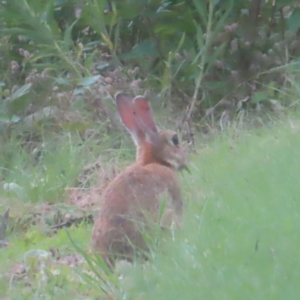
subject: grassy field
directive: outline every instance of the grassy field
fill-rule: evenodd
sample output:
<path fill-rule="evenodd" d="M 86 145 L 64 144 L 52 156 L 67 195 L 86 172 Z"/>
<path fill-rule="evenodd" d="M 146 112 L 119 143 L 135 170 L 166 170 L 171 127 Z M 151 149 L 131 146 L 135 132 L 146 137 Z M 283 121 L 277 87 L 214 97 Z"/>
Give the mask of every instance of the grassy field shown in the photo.
<path fill-rule="evenodd" d="M 225 136 L 208 145 L 194 161 L 193 176 L 184 179 L 184 188 L 187 202 L 185 226 L 181 233 L 177 233 L 175 241 L 170 241 L 164 245 L 164 254 L 159 252 L 154 262 L 144 269 L 138 267 L 134 272 L 135 289 L 138 293 L 145 292 L 145 299 L 298 299 L 300 290 L 298 283 L 300 276 L 300 265 L 298 251 L 300 245 L 299 234 L 300 227 L 299 176 L 300 146 L 299 131 L 285 126 L 250 133 L 242 132 L 240 137 Z"/>
<path fill-rule="evenodd" d="M 20 165 L 7 176 L 24 189 L 1 193 L 0 213 L 10 206 L 13 220 L 22 224 L 7 232 L 8 247 L 0 249 L 0 299 L 102 299 L 101 287 L 105 287 L 119 299 L 292 299 L 299 299 L 300 262 L 299 258 L 300 238 L 300 186 L 299 181 L 300 159 L 300 123 L 290 121 L 265 128 L 249 131 L 237 131 L 231 130 L 216 137 L 198 150 L 198 154 L 191 157 L 191 174 L 183 173 L 181 177 L 185 200 L 185 217 L 183 229 L 163 238 L 158 247 L 152 254 L 152 259 L 144 265 L 139 263 L 122 268 L 123 276 L 119 279 L 114 275 L 103 275 L 109 285 L 99 281 L 99 286 L 94 285 L 91 278 L 83 278 L 74 271 L 88 268 L 76 260 L 75 251 L 63 228 L 55 234 L 49 232 L 49 226 L 36 217 L 33 223 L 32 211 L 39 211 L 41 202 L 52 201 L 51 212 L 63 209 L 69 212 L 76 209 L 63 198 L 59 196 L 64 188 L 75 183 L 76 177 L 85 164 L 93 162 L 101 148 L 90 144 L 77 146 L 76 140 L 69 139 L 64 148 L 59 148 L 64 144 L 53 141 L 48 151 L 47 144 L 39 162 L 34 165 L 34 160 L 21 151 L 15 151 L 10 164 Z M 27 252 L 39 249 L 53 252 L 45 268 L 35 268 L 28 262 L 23 263 Z M 91 224 L 68 229 L 74 240 L 83 249 L 89 251 Z M 122 152 L 106 153 L 107 166 L 111 163 L 123 165 L 125 160 L 134 159 L 130 149 Z M 112 163 L 108 157 L 118 157 Z M 46 173 L 48 180 L 42 180 Z M 92 149 L 87 157 L 87 149 Z M 31 183 L 35 177 L 35 186 Z M 70 268 L 72 262 L 76 267 Z M 30 166 L 24 165 L 27 160 Z"/>

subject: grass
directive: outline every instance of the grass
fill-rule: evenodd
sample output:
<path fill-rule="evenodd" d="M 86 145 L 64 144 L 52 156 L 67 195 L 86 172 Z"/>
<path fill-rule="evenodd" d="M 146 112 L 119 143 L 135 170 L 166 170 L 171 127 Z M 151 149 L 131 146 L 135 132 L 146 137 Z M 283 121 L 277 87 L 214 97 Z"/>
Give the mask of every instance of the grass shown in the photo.
<path fill-rule="evenodd" d="M 185 226 L 181 232 L 176 234 L 175 240 L 170 240 L 162 245 L 163 250 L 158 252 L 152 263 L 143 268 L 138 265 L 130 272 L 135 286 L 128 292 L 134 298 L 143 293 L 143 299 L 299 299 L 300 262 L 298 258 L 300 221 L 299 182 L 300 156 L 299 150 L 300 144 L 299 131 L 293 132 L 290 127 L 282 125 L 272 129 L 261 129 L 254 132 L 242 132 L 240 137 L 236 138 L 228 134 L 220 138 L 201 151 L 200 155 L 193 160 L 194 168 L 192 177 L 186 177 L 183 184 L 186 200 Z"/>
<path fill-rule="evenodd" d="M 125 269 L 124 274 L 114 291 L 118 299 L 219 299 L 299 299 L 300 262 L 298 256 L 300 245 L 299 233 L 300 229 L 299 175 L 300 165 L 300 125 L 296 122 L 288 122 L 255 130 L 238 132 L 230 130 L 209 142 L 191 160 L 191 174 L 182 174 L 182 183 L 185 199 L 185 217 L 183 229 L 162 240 L 157 250 L 153 251 L 151 260 L 143 266 L 139 263 Z M 48 280 L 43 281 L 37 276 L 24 278 L 10 283 L 7 274 L 13 265 L 21 262 L 28 251 L 36 249 L 46 250 L 59 249 L 61 256 L 75 252 L 64 230 L 60 230 L 57 234 L 50 234 L 38 225 L 31 224 L 24 230 L 10 232 L 7 237 L 9 243 L 8 247 L 0 250 L 0 290 L 4 299 L 49 299 L 53 298 L 78 299 L 96 299 L 100 292 L 90 285 L 88 280 L 79 280 L 73 269 L 66 266 L 51 264 Z M 76 141 L 69 140 L 63 144 L 59 144 L 61 151 L 44 151 L 45 155 L 38 165 L 27 167 L 27 172 L 31 174 L 33 169 L 39 174 L 45 165 L 50 171 L 50 184 L 59 183 L 60 188 L 72 183 L 85 162 L 91 162 L 97 155 L 93 155 L 83 160 L 92 144 L 77 145 Z M 70 228 L 71 235 L 81 248 L 88 250 L 91 231 L 91 224 Z M 27 196 L 17 205 L 20 212 L 29 205 L 37 208 L 44 199 L 57 198 L 57 194 L 44 195 L 45 187 L 39 187 L 33 200 Z M 64 180 L 51 175 L 57 173 L 62 168 L 66 169 Z M 24 164 L 25 154 L 19 151 L 15 161 Z M 0 212 L 4 210 L 8 202 L 3 200 L 0 204 Z M 22 172 L 18 172 L 17 180 L 21 186 Z M 49 149 L 55 145 L 53 141 Z"/>

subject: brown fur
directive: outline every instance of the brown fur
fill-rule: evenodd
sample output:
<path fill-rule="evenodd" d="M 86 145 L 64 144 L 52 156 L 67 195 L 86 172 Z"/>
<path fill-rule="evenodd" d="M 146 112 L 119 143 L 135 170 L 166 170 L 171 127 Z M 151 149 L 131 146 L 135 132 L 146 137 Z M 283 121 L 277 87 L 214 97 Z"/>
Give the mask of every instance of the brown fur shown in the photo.
<path fill-rule="evenodd" d="M 98 217 L 95 222 L 92 234 L 92 241 L 94 249 L 102 256 L 109 265 L 113 266 L 117 258 L 131 259 L 136 254 L 136 250 L 147 250 L 147 245 L 144 240 L 142 231 L 148 228 L 150 224 L 159 222 L 160 203 L 163 196 L 167 195 L 171 203 L 167 207 L 161 221 L 162 226 L 170 226 L 173 222 L 179 226 L 183 211 L 183 203 L 178 178 L 175 170 L 183 168 L 188 160 L 184 150 L 178 145 L 173 145 L 171 139 L 176 133 L 169 130 L 158 132 L 152 117 L 150 108 L 145 98 L 138 96 L 138 105 L 134 102 L 137 97 L 132 100 L 126 94 L 118 94 L 117 97 L 119 113 L 125 125 L 132 135 L 137 145 L 137 158 L 136 163 L 128 167 L 109 184 L 103 195 L 103 204 Z"/>

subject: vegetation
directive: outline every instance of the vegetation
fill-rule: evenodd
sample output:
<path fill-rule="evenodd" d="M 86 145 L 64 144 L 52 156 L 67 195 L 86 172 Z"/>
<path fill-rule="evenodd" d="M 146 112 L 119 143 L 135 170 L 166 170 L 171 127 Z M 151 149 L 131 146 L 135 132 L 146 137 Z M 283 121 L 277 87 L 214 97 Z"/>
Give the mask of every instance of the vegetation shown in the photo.
<path fill-rule="evenodd" d="M 295 103 L 287 103 L 284 88 L 293 85 L 294 79 L 286 77 L 287 70 L 298 70 L 299 48 L 300 9 L 297 1 L 228 0 L 222 1 L 209 0 L 205 1 L 137 1 L 71 0 L 50 0 L 46 1 L 32 0 L 1 1 L 0 20 L 4 25 L 1 31 L 1 53 L 0 68 L 3 74 L 1 95 L 4 100 L 1 108 L 2 120 L 10 123 L 17 123 L 26 116 L 39 112 L 33 116 L 39 119 L 50 114 L 57 114 L 57 109 L 70 109 L 84 99 L 90 106 L 99 98 L 107 99 L 107 94 L 112 94 L 118 89 L 129 89 L 135 92 L 151 88 L 152 93 L 156 94 L 160 105 L 167 105 L 169 101 L 186 111 L 180 119 L 189 120 L 193 116 L 197 123 L 205 116 L 217 116 L 227 110 L 229 115 L 241 111 L 246 106 L 254 108 L 271 107 L 276 110 Z M 102 113 L 107 117 L 106 103 L 101 103 Z"/>
<path fill-rule="evenodd" d="M 232 0 L 180 1 L 28 0 L 8 0 L 0 3 L 0 193 L 0 299 L 51 299 L 55 298 L 90 299 L 192 299 L 196 298 L 219 299 L 255 298 L 260 299 L 297 299 L 299 275 L 297 258 L 299 222 L 298 196 L 299 139 L 298 105 L 299 101 L 300 9 L 298 1 Z M 181 130 L 182 138 L 191 145 L 191 173 L 181 175 L 185 199 L 185 219 L 183 229 L 169 234 L 158 232 L 147 263 L 136 262 L 132 265 L 121 262 L 115 275 L 106 269 L 101 259 L 90 256 L 90 239 L 93 215 L 98 212 L 102 189 L 125 166 L 134 160 L 134 146 L 122 130 L 116 117 L 112 95 L 119 90 L 148 95 L 160 125 Z"/>
<path fill-rule="evenodd" d="M 297 259 L 299 221 L 298 186 L 299 152 L 299 122 L 291 119 L 288 125 L 278 124 L 271 128 L 248 131 L 232 130 L 204 146 L 199 154 L 193 157 L 191 165 L 192 176 L 188 174 L 182 176 L 182 181 L 185 199 L 185 215 L 183 230 L 174 232 L 172 236 L 160 236 L 158 248 L 154 248 L 149 262 L 144 265 L 137 263 L 132 266 L 120 263 L 119 269 L 122 275 L 119 280 L 114 274 L 102 272 L 103 266 L 100 260 L 94 274 L 76 252 L 64 229 L 58 230 L 56 234 L 49 227 L 49 222 L 55 222 L 55 212 L 69 213 L 75 208 L 66 202 L 41 206 L 31 205 L 29 199 L 23 203 L 13 197 L 1 200 L 2 205 L 10 203 L 13 228 L 7 236 L 8 247 L 1 250 L 1 273 L 6 275 L 1 280 L 1 296 L 7 295 L 7 299 L 57 298 L 94 299 L 107 293 L 121 299 L 125 297 L 148 299 L 172 299 L 176 298 L 193 299 L 200 296 L 210 299 L 254 299 L 280 299 L 288 294 L 290 299 L 297 299 L 299 292 L 299 263 Z M 73 226 L 68 230 L 76 246 L 89 253 L 89 242 L 91 231 L 91 225 L 83 224 L 78 227 Z M 31 269 L 23 263 L 23 259 L 39 250 L 47 251 L 50 255 L 43 269 Z M 56 162 L 48 152 L 47 167 Z M 81 161 L 81 154 L 76 152 L 73 162 Z M 56 179 L 50 177 L 51 182 L 56 185 Z"/>

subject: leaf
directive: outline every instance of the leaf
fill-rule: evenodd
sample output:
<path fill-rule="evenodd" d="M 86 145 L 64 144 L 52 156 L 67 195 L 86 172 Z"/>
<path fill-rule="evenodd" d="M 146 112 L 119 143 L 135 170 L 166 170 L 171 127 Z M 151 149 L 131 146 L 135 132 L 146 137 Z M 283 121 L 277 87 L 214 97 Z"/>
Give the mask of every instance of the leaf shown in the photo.
<path fill-rule="evenodd" d="M 10 120 L 11 123 L 17 123 L 21 120 L 20 116 L 14 115 L 13 115 Z"/>
<path fill-rule="evenodd" d="M 198 13 L 201 17 L 203 22 L 205 23 L 203 24 L 207 24 L 208 17 L 207 16 L 207 10 L 205 4 L 206 4 L 205 2 L 207 1 L 197 0 L 193 0 L 195 6 Z"/>
<path fill-rule="evenodd" d="M 111 51 L 113 51 L 114 47 L 113 44 L 109 38 L 110 37 L 108 37 L 103 33 L 101 33 L 102 38 L 104 41 L 108 46 Z"/>
<path fill-rule="evenodd" d="M 212 65 L 220 55 L 224 49 L 226 45 L 224 42 L 223 44 L 222 44 L 215 50 L 214 51 L 211 56 L 208 56 L 207 61 L 206 73 L 207 71 L 208 73 Z"/>
<path fill-rule="evenodd" d="M 96 68 L 99 70 L 103 70 L 110 66 L 110 63 L 106 62 L 103 62 L 99 64 L 99 66 L 98 64 Z"/>
<path fill-rule="evenodd" d="M 100 41 L 91 41 L 84 45 L 84 51 L 87 51 L 92 50 L 99 47 L 101 45 Z"/>
<path fill-rule="evenodd" d="M 169 6 L 171 3 L 172 2 L 165 1 L 167 2 L 162 2 L 162 5 L 157 9 L 157 13 L 166 12 L 170 11 L 165 9 L 165 8 Z"/>
<path fill-rule="evenodd" d="M 97 81 L 100 77 L 100 75 L 94 75 L 96 76 L 92 76 L 84 78 L 78 85 L 85 86 L 89 86 L 97 82 Z"/>
<path fill-rule="evenodd" d="M 85 68 L 87 68 L 89 70 L 92 68 L 93 62 L 96 55 L 97 53 L 98 55 L 98 51 L 96 50 L 94 51 L 93 52 L 93 53 L 89 55 L 84 64 Z"/>
<path fill-rule="evenodd" d="M 165 196 L 160 203 L 159 210 L 159 217 L 158 219 L 160 223 L 161 221 L 164 213 L 165 213 L 167 202 L 167 197 Z"/>
<path fill-rule="evenodd" d="M 83 88 L 76 88 L 75 90 L 74 88 L 73 95 L 81 95 L 85 93 L 85 89 Z"/>
<path fill-rule="evenodd" d="M 178 29 L 174 26 L 173 25 L 171 26 L 168 24 L 159 24 L 154 27 L 154 32 L 157 34 L 172 35 L 176 34 L 177 31 L 178 33 Z"/>
<path fill-rule="evenodd" d="M 139 44 L 135 45 L 132 51 L 132 53 L 137 55 L 137 57 L 142 57 L 146 56 L 151 57 L 157 57 L 158 55 L 158 51 L 156 45 L 156 40 L 152 38 L 145 40 Z"/>
<path fill-rule="evenodd" d="M 259 103 L 267 99 L 268 97 L 268 96 L 265 92 L 261 91 L 259 91 L 255 92 L 252 96 L 252 101 L 255 103 Z"/>
<path fill-rule="evenodd" d="M 78 269 L 77 270 L 76 270 L 81 277 L 87 282 L 89 286 L 94 288 L 95 290 L 99 290 L 103 293 L 107 294 L 107 292 L 99 285 L 99 281 L 98 278 L 94 278 L 93 276 L 83 272 L 82 270 Z"/>
<path fill-rule="evenodd" d="M 68 0 L 54 0 L 54 5 L 56 6 L 60 6 L 68 2 L 66 1 Z"/>
<path fill-rule="evenodd" d="M 290 16 L 287 21 L 287 24 L 288 30 L 294 33 L 298 33 L 297 32 L 300 27 L 300 8 L 296 8 L 298 9 L 294 9 L 292 14 Z"/>
<path fill-rule="evenodd" d="M 55 106 L 48 106 L 36 112 L 25 117 L 23 121 L 25 125 L 30 126 L 35 123 L 41 121 L 42 119 L 49 118 L 57 116 L 59 111 L 57 107 Z"/>
<path fill-rule="evenodd" d="M 77 245 L 71 236 L 70 232 L 67 229 L 66 231 L 67 235 L 72 245 L 78 253 L 80 253 L 85 259 L 91 269 L 96 276 L 101 280 L 103 280 L 102 277 L 103 277 L 96 267 L 95 267 L 93 262 L 95 261 L 97 263 L 97 267 L 100 267 L 101 270 L 105 272 L 106 275 L 110 275 L 111 273 L 110 269 L 108 267 L 104 261 L 99 255 L 95 254 L 95 258 L 94 259 L 90 256 Z"/>
<path fill-rule="evenodd" d="M 228 4 L 226 5 L 228 6 L 224 13 L 222 10 L 222 17 L 220 18 L 215 26 L 215 27 L 212 38 L 213 40 L 214 38 L 219 32 L 223 30 L 225 24 L 227 19 L 232 11 L 233 7 L 234 7 L 233 2 L 234 1 L 230 0 Z"/>
<path fill-rule="evenodd" d="M 128 2 L 127 4 L 125 0 L 123 4 L 122 1 L 118 1 L 118 15 L 124 19 L 131 20 L 132 20 L 140 15 L 140 10 L 138 5 L 131 5 L 129 10 L 128 6 Z"/>
<path fill-rule="evenodd" d="M 249 10 L 247 9 L 241 9 L 241 16 L 245 16 L 244 15 L 248 16 L 249 14 Z"/>
<path fill-rule="evenodd" d="M 271 109 L 272 107 L 273 111 L 279 112 L 283 110 L 283 107 L 279 101 L 274 99 L 270 99 L 269 102 L 271 105 Z"/>
<path fill-rule="evenodd" d="M 12 94 L 10 99 L 12 100 L 10 101 L 13 101 L 27 94 L 29 91 L 32 85 L 33 84 L 30 83 L 26 84 L 20 88 Z"/>
<path fill-rule="evenodd" d="M 185 35 L 186 37 L 185 33 L 183 33 L 178 45 L 176 52 L 179 52 L 185 40 Z"/>
<path fill-rule="evenodd" d="M 2 101 L 1 105 L 0 106 L 0 122 L 5 123 L 10 123 L 10 117 L 11 119 L 10 110 L 10 103 L 7 101 Z"/>
<path fill-rule="evenodd" d="M 72 30 L 75 24 L 77 23 L 78 19 L 76 19 L 66 30 L 64 36 L 64 45 L 63 47 L 65 51 L 69 51 L 69 50 L 72 45 Z"/>
<path fill-rule="evenodd" d="M 204 42 L 203 36 L 203 32 L 201 26 L 196 24 L 197 36 L 196 35 L 197 40 L 197 44 L 199 51 L 195 58 L 194 59 L 192 63 L 193 64 L 195 64 L 198 60 L 199 58 L 202 54 L 204 50 L 205 40 Z"/>
<path fill-rule="evenodd" d="M 296 3 L 296 1 L 294 0 L 276 0 L 276 8 L 278 9 L 282 8 L 286 6 L 288 6 L 294 3 Z"/>
<path fill-rule="evenodd" d="M 0 123 L 10 123 L 10 119 L 8 115 L 6 114 L 2 114 L 4 113 L 0 112 Z"/>
<path fill-rule="evenodd" d="M 57 78 L 56 81 L 59 85 L 70 85 L 70 81 L 66 78 Z"/>
<path fill-rule="evenodd" d="M 47 23 L 48 24 L 52 24 L 56 21 L 54 21 L 55 8 L 55 4 L 53 0 L 52 1 L 48 1 L 47 6 L 46 4 L 45 10 L 43 14 L 43 21 Z"/>
<path fill-rule="evenodd" d="M 5 238 L 5 233 L 7 229 L 9 220 L 9 208 L 7 208 L 7 209 L 3 215 L 0 215 L 0 241 L 3 241 Z"/>

